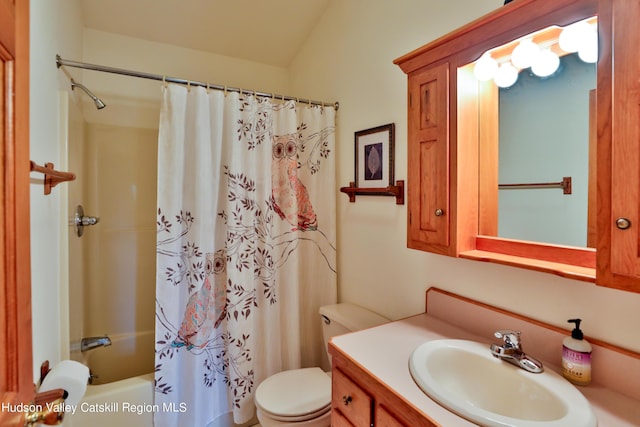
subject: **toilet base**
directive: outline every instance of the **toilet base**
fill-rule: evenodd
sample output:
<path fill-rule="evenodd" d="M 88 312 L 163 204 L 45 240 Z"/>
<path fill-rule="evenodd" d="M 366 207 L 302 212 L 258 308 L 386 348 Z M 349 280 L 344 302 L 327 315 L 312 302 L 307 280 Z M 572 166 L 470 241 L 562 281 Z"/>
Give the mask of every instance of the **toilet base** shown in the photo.
<path fill-rule="evenodd" d="M 331 412 L 330 410 L 326 412 L 319 417 L 312 419 L 303 421 L 289 422 L 274 420 L 258 408 L 257 409 L 257 416 L 261 427 L 330 427 L 331 423 Z"/>

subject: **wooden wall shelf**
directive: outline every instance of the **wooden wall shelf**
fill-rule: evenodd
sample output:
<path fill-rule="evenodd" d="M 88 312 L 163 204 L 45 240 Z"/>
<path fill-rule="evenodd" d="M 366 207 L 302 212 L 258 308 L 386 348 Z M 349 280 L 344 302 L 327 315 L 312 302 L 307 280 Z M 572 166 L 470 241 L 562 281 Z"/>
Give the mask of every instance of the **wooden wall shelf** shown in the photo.
<path fill-rule="evenodd" d="M 356 198 L 356 195 L 367 195 L 388 196 L 392 196 L 396 198 L 396 205 L 404 205 L 404 180 L 397 180 L 396 185 L 378 188 L 363 188 L 355 186 L 355 182 L 350 182 L 349 187 L 341 187 L 340 191 L 347 194 L 351 203 L 355 202 Z"/>

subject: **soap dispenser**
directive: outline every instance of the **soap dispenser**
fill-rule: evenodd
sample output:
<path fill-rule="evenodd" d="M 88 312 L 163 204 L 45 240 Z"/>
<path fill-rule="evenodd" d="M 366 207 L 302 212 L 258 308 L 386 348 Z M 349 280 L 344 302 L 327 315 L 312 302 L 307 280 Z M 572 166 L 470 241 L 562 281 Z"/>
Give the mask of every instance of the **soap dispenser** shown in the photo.
<path fill-rule="evenodd" d="M 568 323 L 574 323 L 575 327 L 572 331 L 570 337 L 566 337 L 563 341 L 562 358 L 562 373 L 564 377 L 574 384 L 579 385 L 588 385 L 591 381 L 591 357 L 592 347 L 590 343 L 586 341 L 580 328 L 581 319 L 569 319 Z"/>

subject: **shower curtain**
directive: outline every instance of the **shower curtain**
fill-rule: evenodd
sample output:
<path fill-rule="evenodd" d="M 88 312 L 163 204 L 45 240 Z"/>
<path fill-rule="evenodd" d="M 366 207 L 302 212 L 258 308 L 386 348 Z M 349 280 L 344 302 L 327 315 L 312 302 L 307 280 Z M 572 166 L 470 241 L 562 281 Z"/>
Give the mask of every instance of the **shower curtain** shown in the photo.
<path fill-rule="evenodd" d="M 205 426 L 213 420 L 232 411 L 235 423 L 244 423 L 254 416 L 253 396 L 260 381 L 281 370 L 321 364 L 324 351 L 318 312 L 319 306 L 336 302 L 335 203 L 335 109 L 266 98 L 165 84 L 161 108 L 158 159 L 157 262 L 156 299 L 155 426 Z"/>

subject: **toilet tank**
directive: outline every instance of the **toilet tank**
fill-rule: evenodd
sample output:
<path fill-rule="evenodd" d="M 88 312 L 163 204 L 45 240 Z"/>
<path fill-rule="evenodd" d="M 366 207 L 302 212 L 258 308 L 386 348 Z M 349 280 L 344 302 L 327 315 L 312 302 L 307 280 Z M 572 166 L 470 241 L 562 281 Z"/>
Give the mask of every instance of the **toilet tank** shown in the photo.
<path fill-rule="evenodd" d="M 321 306 L 319 312 L 322 320 L 323 336 L 325 343 L 325 350 L 331 337 L 351 332 L 357 331 L 376 326 L 389 322 L 390 320 L 376 313 L 356 305 L 348 303 L 341 303 L 327 306 Z"/>

